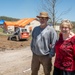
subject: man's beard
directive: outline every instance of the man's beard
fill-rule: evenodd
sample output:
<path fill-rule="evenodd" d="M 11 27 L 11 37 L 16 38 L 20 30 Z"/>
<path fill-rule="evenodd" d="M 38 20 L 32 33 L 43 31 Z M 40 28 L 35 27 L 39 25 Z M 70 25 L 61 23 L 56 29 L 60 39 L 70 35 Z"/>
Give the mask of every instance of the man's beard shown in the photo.
<path fill-rule="evenodd" d="M 45 26 L 47 24 L 43 23 L 42 22 L 41 26 Z"/>

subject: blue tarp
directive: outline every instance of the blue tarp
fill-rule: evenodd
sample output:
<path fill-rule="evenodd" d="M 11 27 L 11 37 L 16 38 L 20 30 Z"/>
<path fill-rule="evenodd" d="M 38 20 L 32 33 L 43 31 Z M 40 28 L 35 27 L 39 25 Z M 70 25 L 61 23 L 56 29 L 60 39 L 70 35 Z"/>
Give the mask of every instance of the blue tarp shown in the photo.
<path fill-rule="evenodd" d="M 0 24 L 3 24 L 4 22 L 4 20 L 0 20 Z"/>

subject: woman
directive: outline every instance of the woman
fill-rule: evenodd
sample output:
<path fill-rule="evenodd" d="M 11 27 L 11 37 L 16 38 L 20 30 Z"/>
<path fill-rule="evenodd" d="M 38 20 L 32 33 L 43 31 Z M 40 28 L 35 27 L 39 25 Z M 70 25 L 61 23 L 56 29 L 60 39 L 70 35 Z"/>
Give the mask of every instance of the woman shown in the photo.
<path fill-rule="evenodd" d="M 70 30 L 73 28 L 73 24 L 68 20 L 63 20 L 60 25 L 60 29 L 61 31 L 59 37 L 59 39 L 56 44 L 55 47 L 56 52 L 56 56 L 54 66 L 54 70 L 53 75 L 74 75 L 75 74 L 74 69 L 75 71 L 75 34 Z"/>

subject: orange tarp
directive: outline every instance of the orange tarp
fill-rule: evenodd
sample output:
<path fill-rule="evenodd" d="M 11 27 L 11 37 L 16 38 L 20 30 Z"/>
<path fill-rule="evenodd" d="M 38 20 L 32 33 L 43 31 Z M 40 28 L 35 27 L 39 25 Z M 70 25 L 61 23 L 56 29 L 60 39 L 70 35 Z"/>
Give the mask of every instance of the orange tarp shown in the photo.
<path fill-rule="evenodd" d="M 16 22 L 15 26 L 17 26 L 17 25 L 21 27 L 24 27 L 28 24 L 34 20 L 36 19 L 34 18 L 24 18 L 26 19 L 22 19 Z"/>
<path fill-rule="evenodd" d="M 28 19 L 26 18 L 16 21 L 15 25 L 19 25 L 20 24 L 26 20 Z"/>
<path fill-rule="evenodd" d="M 14 26 L 15 24 L 15 22 L 7 21 L 4 22 L 4 26 L 7 30 L 7 26 Z"/>
<path fill-rule="evenodd" d="M 7 25 L 8 26 L 13 25 L 17 22 L 6 21 L 3 23 Z"/>
<path fill-rule="evenodd" d="M 28 24 L 34 20 L 36 19 L 34 18 L 25 18 L 17 21 L 11 22 L 13 21 L 5 21 L 4 24 L 6 27 L 9 26 L 15 26 L 20 27 L 24 27 Z"/>
<path fill-rule="evenodd" d="M 16 21 L 13 22 L 9 21 L 5 21 L 4 24 L 7 29 L 7 26 L 11 26 L 20 27 L 24 27 L 28 24 L 34 20 L 36 19 L 34 18 L 26 18 Z"/>

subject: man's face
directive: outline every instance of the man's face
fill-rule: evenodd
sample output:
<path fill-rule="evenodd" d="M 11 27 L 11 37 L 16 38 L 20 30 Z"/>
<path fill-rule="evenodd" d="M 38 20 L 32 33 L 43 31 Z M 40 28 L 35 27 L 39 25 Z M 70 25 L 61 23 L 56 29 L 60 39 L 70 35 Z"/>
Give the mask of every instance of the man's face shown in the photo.
<path fill-rule="evenodd" d="M 40 19 L 39 17 L 41 25 L 47 25 L 48 18 L 46 17 L 41 17 Z"/>

